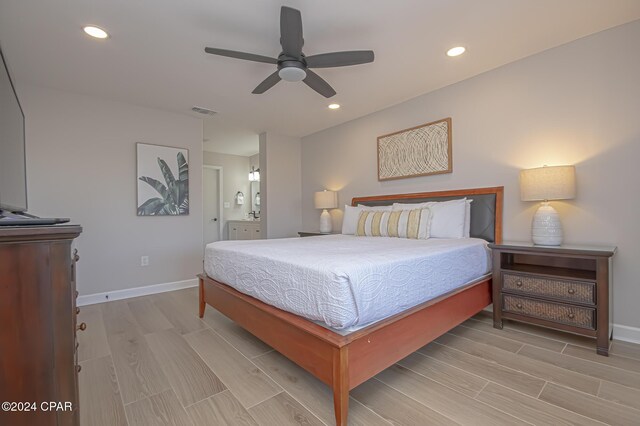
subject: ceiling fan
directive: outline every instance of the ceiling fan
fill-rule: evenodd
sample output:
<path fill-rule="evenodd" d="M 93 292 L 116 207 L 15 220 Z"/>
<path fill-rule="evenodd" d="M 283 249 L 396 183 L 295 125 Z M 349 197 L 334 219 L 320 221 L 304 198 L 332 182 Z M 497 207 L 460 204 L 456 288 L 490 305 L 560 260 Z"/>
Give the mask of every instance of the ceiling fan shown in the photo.
<path fill-rule="evenodd" d="M 256 94 L 262 94 L 281 80 L 293 82 L 302 81 L 315 91 L 327 98 L 333 97 L 337 93 L 327 82 L 309 68 L 325 68 L 355 65 L 373 62 L 374 58 L 374 52 L 370 50 L 336 52 L 307 56 L 301 51 L 304 43 L 303 37 L 301 11 L 282 5 L 280 19 L 280 42 L 282 50 L 277 59 L 260 55 L 216 48 L 206 47 L 205 52 L 212 54 L 240 59 L 277 65 L 277 70 L 260 83 L 251 93 Z"/>

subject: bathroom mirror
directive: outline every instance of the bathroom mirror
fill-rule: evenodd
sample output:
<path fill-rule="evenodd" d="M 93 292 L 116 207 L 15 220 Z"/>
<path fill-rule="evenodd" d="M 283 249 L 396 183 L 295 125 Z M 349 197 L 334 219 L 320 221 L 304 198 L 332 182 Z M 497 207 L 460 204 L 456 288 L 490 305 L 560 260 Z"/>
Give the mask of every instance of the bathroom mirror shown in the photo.
<path fill-rule="evenodd" d="M 259 216 L 260 212 L 260 183 L 261 182 L 257 181 L 250 182 L 251 190 L 251 210 L 256 212 L 256 216 L 260 217 Z"/>

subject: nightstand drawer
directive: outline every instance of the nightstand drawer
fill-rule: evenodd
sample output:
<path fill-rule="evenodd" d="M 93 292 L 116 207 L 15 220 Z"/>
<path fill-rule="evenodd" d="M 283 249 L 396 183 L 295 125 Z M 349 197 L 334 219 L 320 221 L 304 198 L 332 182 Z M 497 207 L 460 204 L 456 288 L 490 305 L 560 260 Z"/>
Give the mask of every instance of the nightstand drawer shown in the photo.
<path fill-rule="evenodd" d="M 589 329 L 595 329 L 595 309 L 563 304 L 555 303 L 507 294 L 503 294 L 503 310 L 507 312 L 538 318 L 549 321 L 566 324 Z"/>
<path fill-rule="evenodd" d="M 502 287 L 504 291 L 510 292 L 510 291 L 538 296 L 564 300 L 569 302 L 595 304 L 596 300 L 595 284 L 587 282 L 566 280 L 551 279 L 543 277 L 521 275 L 503 272 Z"/>

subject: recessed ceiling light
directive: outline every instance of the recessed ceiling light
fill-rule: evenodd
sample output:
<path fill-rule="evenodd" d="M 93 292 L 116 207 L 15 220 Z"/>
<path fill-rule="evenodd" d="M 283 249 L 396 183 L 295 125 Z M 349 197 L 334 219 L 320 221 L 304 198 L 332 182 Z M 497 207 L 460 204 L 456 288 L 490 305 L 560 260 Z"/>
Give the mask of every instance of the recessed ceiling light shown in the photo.
<path fill-rule="evenodd" d="M 90 36 L 100 39 L 105 39 L 109 37 L 108 33 L 104 30 L 96 26 L 87 26 L 83 27 L 84 32 Z"/>
<path fill-rule="evenodd" d="M 340 105 L 336 103 L 333 103 L 328 106 L 329 109 L 335 110 L 340 108 Z"/>
<path fill-rule="evenodd" d="M 462 54 L 466 51 L 465 47 L 459 46 L 458 47 L 454 47 L 448 50 L 447 53 L 448 56 L 453 57 L 458 56 Z"/>

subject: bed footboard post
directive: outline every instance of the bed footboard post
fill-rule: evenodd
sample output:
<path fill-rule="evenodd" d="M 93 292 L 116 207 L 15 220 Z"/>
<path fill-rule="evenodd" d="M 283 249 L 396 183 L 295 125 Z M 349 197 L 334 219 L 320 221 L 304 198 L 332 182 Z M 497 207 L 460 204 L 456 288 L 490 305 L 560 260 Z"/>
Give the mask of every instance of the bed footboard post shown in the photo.
<path fill-rule="evenodd" d="M 349 398 L 349 382 L 348 359 L 348 346 L 333 349 L 333 381 L 332 386 L 334 401 L 334 407 L 336 422 L 336 426 L 347 426 Z"/>
<path fill-rule="evenodd" d="M 203 318 L 206 305 L 204 298 L 204 281 L 202 277 L 199 277 L 199 318 Z"/>

